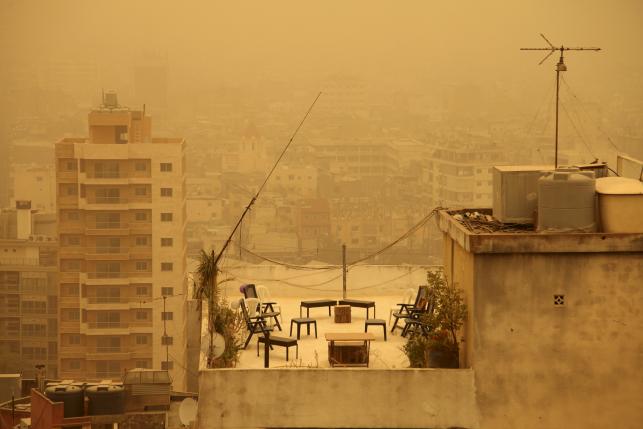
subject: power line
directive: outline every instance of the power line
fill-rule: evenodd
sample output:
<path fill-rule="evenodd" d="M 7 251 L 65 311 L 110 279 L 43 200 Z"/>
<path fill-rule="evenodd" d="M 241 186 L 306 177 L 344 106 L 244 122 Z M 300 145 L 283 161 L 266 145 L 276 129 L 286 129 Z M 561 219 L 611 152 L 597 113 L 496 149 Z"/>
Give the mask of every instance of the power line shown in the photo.
<path fill-rule="evenodd" d="M 377 256 L 383 253 L 401 241 L 409 237 L 428 222 L 438 211 L 444 209 L 441 207 L 436 207 L 428 214 L 401 236 L 388 245 L 373 253 L 347 264 L 347 266 L 352 266 Z"/>
<path fill-rule="evenodd" d="M 242 250 L 254 256 L 264 260 L 275 264 L 284 266 L 295 269 L 308 270 L 323 270 L 336 269 L 340 266 L 333 265 L 329 265 L 318 267 L 297 265 L 279 261 L 263 256 L 251 251 L 245 247 L 241 247 Z"/>

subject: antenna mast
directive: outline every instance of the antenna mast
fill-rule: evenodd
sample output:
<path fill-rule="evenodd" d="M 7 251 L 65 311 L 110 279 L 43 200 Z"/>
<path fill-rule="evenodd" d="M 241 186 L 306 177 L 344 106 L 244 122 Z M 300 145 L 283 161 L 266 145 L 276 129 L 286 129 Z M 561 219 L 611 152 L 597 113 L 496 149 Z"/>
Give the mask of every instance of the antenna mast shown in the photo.
<path fill-rule="evenodd" d="M 539 48 L 520 48 L 520 50 L 537 51 L 550 51 L 539 63 L 539 66 L 552 55 L 556 51 L 560 51 L 560 56 L 559 61 L 556 66 L 556 106 L 555 129 L 555 168 L 558 168 L 558 141 L 559 107 L 559 86 L 560 72 L 568 71 L 564 61 L 564 51 L 600 51 L 602 48 L 594 47 L 566 47 L 563 45 L 556 47 L 541 33 L 541 37 L 546 41 L 549 47 Z"/>

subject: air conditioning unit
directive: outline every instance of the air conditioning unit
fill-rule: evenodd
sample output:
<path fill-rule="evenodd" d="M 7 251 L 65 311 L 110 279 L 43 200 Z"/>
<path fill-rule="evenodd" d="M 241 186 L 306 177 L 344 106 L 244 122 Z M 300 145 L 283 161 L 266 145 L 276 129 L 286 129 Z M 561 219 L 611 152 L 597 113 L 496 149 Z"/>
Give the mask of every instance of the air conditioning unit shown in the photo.
<path fill-rule="evenodd" d="M 524 166 L 493 166 L 493 217 L 504 223 L 534 224 L 537 209 L 538 181 L 544 171 L 553 171 L 554 167 L 550 165 L 528 165 Z"/>

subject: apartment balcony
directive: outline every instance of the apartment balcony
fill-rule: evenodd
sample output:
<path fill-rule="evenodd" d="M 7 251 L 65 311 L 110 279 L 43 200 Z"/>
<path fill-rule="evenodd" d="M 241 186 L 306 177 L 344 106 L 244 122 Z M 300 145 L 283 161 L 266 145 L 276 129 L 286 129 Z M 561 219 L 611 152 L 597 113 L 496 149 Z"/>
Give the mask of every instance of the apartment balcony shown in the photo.
<path fill-rule="evenodd" d="M 152 232 L 152 223 L 150 222 L 133 222 L 129 224 L 130 232 L 133 235 L 142 235 L 151 234 Z"/>
<path fill-rule="evenodd" d="M 80 298 L 77 296 L 61 296 L 60 298 L 59 296 L 58 304 L 60 308 L 78 308 L 80 303 Z"/>
<path fill-rule="evenodd" d="M 133 359 L 140 359 L 153 358 L 153 353 L 152 346 L 148 346 L 150 347 L 147 349 L 138 349 L 138 351 L 136 346 L 134 350 L 130 352 L 132 360 Z"/>
<path fill-rule="evenodd" d="M 59 356 L 62 360 L 62 358 L 84 358 L 87 351 L 86 347 L 77 345 L 71 346 L 62 346 L 62 344 L 59 348 Z"/>
<path fill-rule="evenodd" d="M 80 321 L 60 321 L 59 324 L 58 328 L 60 333 L 78 333 L 82 332 L 80 327 L 81 325 Z"/>
<path fill-rule="evenodd" d="M 86 260 L 99 261 L 118 261 L 129 260 L 129 253 L 127 248 L 115 247 L 99 247 L 95 248 L 88 248 L 84 255 Z"/>
<path fill-rule="evenodd" d="M 70 197 L 63 196 L 59 196 L 58 200 L 57 198 L 57 203 L 58 209 L 75 209 L 79 208 L 79 199 L 75 196 L 68 196 Z"/>
<path fill-rule="evenodd" d="M 131 259 L 151 259 L 152 257 L 152 248 L 150 247 L 134 247 L 130 248 L 130 255 Z"/>
<path fill-rule="evenodd" d="M 133 282 L 138 283 L 152 283 L 152 272 L 92 272 L 90 273 L 86 273 L 86 278 L 85 283 L 88 285 L 125 285 Z"/>
<path fill-rule="evenodd" d="M 81 323 L 80 332 L 86 335 L 94 335 L 98 336 L 103 335 L 126 335 L 130 334 L 129 324 L 126 322 L 89 322 L 85 323 Z"/>
<path fill-rule="evenodd" d="M 85 249 L 80 246 L 62 246 L 59 251 L 59 257 L 62 259 L 70 258 L 73 259 L 83 259 L 85 256 Z"/>
<path fill-rule="evenodd" d="M 8 257 L 0 256 L 0 266 L 39 266 L 39 259 L 37 258 Z"/>
<path fill-rule="evenodd" d="M 58 183 L 77 183 L 78 181 L 78 176 L 77 171 L 58 171 L 56 174 L 56 179 Z"/>
<path fill-rule="evenodd" d="M 84 231 L 84 226 L 82 223 L 74 222 L 59 222 L 58 227 L 58 232 L 62 234 L 82 234 Z"/>
<path fill-rule="evenodd" d="M 130 310 L 130 298 L 126 297 L 91 296 L 81 299 L 81 304 L 85 309 L 90 310 Z"/>
<path fill-rule="evenodd" d="M 86 356 L 86 360 L 131 360 L 131 353 L 123 350 L 119 347 L 96 347 L 95 349 L 87 351 Z"/>
<path fill-rule="evenodd" d="M 151 321 L 147 321 L 145 322 L 130 322 L 129 325 L 130 332 L 134 334 L 139 333 L 153 333 L 153 326 Z"/>
<path fill-rule="evenodd" d="M 60 272 L 59 275 L 59 282 L 62 283 L 78 283 L 80 279 L 80 273 L 78 272 Z"/>
<path fill-rule="evenodd" d="M 15 330 L 17 331 L 0 331 L 0 340 L 15 340 L 19 339 L 20 336 L 19 331 Z"/>
<path fill-rule="evenodd" d="M 125 197 L 117 197 L 97 196 L 93 195 L 85 198 L 80 199 L 79 208 L 87 210 L 125 210 L 129 209 L 128 203 L 128 199 Z"/>
<path fill-rule="evenodd" d="M 129 184 L 129 180 L 126 174 L 118 174 L 118 172 L 112 174 L 110 172 L 106 173 L 89 175 L 81 175 L 80 180 L 83 184 L 90 185 L 125 185 L 125 186 Z"/>
<path fill-rule="evenodd" d="M 84 233 L 86 234 L 84 235 L 99 236 L 107 235 L 112 236 L 120 236 L 129 235 L 130 231 L 126 223 L 110 222 L 97 222 L 93 228 L 85 228 Z"/>

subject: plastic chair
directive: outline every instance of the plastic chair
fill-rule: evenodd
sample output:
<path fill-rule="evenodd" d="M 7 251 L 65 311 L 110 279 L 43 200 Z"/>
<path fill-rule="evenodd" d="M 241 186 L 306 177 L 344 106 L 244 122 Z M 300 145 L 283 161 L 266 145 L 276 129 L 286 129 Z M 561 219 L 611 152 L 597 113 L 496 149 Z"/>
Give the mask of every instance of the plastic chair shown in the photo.
<path fill-rule="evenodd" d="M 275 301 L 273 299 L 269 290 L 266 286 L 262 285 L 256 285 L 256 291 L 261 304 L 262 312 L 268 312 L 269 309 L 271 313 L 272 312 L 277 312 L 281 322 L 283 323 L 283 319 L 281 313 L 281 306 Z"/>

